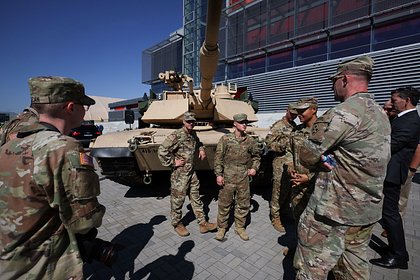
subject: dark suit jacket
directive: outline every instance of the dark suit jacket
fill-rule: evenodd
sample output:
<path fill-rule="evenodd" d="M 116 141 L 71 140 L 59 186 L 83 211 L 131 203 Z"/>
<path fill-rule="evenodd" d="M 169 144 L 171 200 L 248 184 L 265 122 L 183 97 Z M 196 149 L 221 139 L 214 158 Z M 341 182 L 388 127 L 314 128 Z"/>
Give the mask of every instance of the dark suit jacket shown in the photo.
<path fill-rule="evenodd" d="M 400 185 L 404 184 L 407 178 L 409 165 L 415 150 L 419 142 L 420 132 L 420 119 L 417 110 L 404 114 L 403 116 L 395 118 L 391 123 L 391 158 L 388 164 L 385 181 Z"/>

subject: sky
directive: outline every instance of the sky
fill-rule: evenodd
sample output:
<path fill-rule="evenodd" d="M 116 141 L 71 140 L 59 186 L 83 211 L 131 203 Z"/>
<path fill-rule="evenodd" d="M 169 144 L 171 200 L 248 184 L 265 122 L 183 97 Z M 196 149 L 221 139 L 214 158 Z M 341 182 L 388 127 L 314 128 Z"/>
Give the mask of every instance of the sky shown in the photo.
<path fill-rule="evenodd" d="M 38 76 L 63 76 L 75 79 L 83 83 L 88 95 L 128 99 L 142 97 L 145 92 L 149 92 L 150 86 L 141 83 L 141 57 L 142 51 L 168 38 L 171 33 L 182 27 L 183 5 L 181 0 L 161 0 L 157 1 L 135 0 L 109 1 L 99 0 L 0 0 L 0 112 L 20 112 L 31 103 L 28 85 L 28 78 Z"/>

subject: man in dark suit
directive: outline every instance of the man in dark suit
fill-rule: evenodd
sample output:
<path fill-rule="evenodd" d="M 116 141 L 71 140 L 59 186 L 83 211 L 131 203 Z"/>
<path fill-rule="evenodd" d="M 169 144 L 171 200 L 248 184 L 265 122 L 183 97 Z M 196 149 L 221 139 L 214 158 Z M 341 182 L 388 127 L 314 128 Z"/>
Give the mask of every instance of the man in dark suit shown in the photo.
<path fill-rule="evenodd" d="M 419 142 L 420 132 L 420 118 L 416 109 L 417 104 L 420 96 L 420 92 L 413 87 L 403 87 L 391 92 L 391 98 L 394 109 L 398 112 L 397 117 L 391 122 L 391 158 L 387 167 L 387 171 L 384 183 L 384 198 L 382 216 L 382 223 L 387 233 L 388 243 L 388 247 L 387 254 L 380 258 L 370 260 L 372 264 L 387 268 L 394 268 L 407 269 L 409 256 L 406 247 L 403 225 L 399 210 L 398 204 L 400 196 L 401 187 L 407 179 L 410 163 L 416 148 Z"/>

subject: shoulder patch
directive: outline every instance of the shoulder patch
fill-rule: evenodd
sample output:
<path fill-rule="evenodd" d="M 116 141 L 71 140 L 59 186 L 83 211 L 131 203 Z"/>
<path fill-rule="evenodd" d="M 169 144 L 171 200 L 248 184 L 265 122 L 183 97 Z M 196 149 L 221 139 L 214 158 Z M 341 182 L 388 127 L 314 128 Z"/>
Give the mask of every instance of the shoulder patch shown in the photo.
<path fill-rule="evenodd" d="M 82 166 L 88 166 L 94 168 L 93 159 L 92 157 L 85 153 L 80 152 L 79 154 L 80 164 Z"/>

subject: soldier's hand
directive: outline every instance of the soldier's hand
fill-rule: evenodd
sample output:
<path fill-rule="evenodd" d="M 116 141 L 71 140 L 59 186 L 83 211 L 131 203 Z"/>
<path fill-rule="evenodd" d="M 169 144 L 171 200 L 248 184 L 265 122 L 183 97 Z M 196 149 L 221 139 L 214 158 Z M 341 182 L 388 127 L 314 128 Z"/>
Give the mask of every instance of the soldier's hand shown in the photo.
<path fill-rule="evenodd" d="M 204 160 L 206 157 L 206 152 L 204 150 L 200 150 L 199 153 L 199 158 L 200 160 Z"/>
<path fill-rule="evenodd" d="M 175 167 L 177 167 L 184 166 L 185 164 L 185 160 L 183 159 L 175 159 Z"/>
<path fill-rule="evenodd" d="M 254 169 L 248 169 L 248 176 L 255 176 L 256 174 L 256 170 Z"/>
<path fill-rule="evenodd" d="M 299 186 L 299 185 L 304 183 L 309 182 L 309 176 L 306 174 L 301 174 L 295 173 L 292 177 L 291 181 L 292 183 L 292 187 L 294 187 Z"/>
<path fill-rule="evenodd" d="M 224 178 L 221 176 L 217 176 L 216 181 L 217 185 L 222 186 L 224 185 Z"/>

